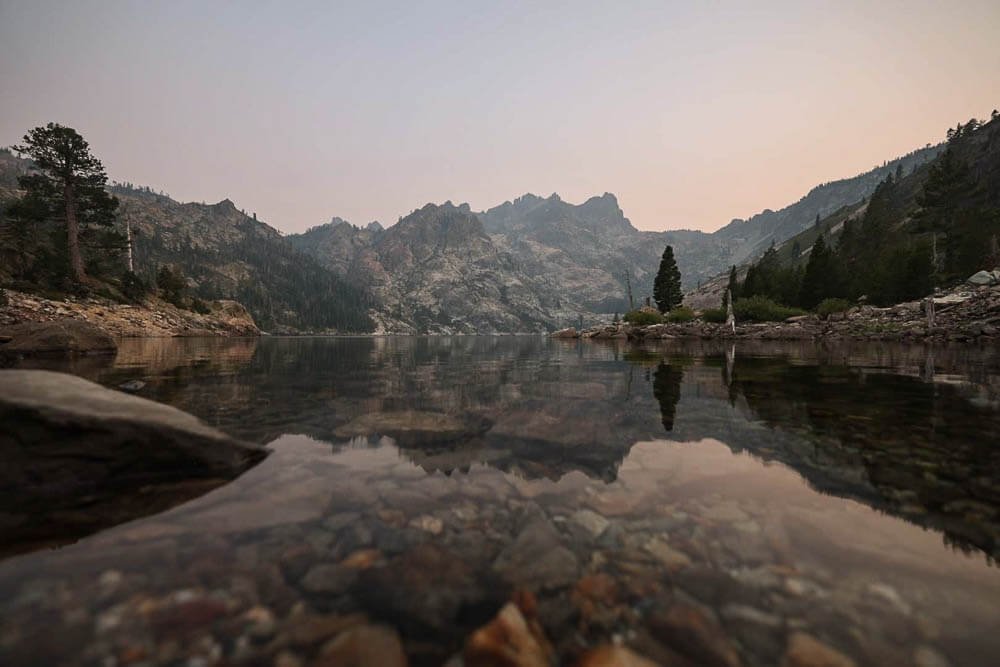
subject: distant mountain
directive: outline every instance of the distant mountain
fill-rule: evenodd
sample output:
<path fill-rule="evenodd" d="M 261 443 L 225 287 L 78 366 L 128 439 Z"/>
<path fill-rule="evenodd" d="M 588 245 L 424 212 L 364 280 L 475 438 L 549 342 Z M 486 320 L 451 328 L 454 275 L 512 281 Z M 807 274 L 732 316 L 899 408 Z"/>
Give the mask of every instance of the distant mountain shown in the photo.
<path fill-rule="evenodd" d="M 606 193 L 577 205 L 564 202 L 556 193 L 546 199 L 528 194 L 478 214 L 495 243 L 512 254 L 521 264 L 527 274 L 547 285 L 563 303 L 574 309 L 598 313 L 625 312 L 628 308 L 625 276 L 628 272 L 636 304 L 652 293 L 652 284 L 664 247 L 669 244 L 674 246 L 680 270 L 689 283 L 711 274 L 724 258 L 724 249 L 708 234 L 696 231 L 643 232 L 636 229 L 624 215 L 614 194 Z"/>
<path fill-rule="evenodd" d="M 340 275 L 372 293 L 380 305 L 375 315 L 380 331 L 407 333 L 472 333 L 544 331 L 555 326 L 560 308 L 554 297 L 523 272 L 511 256 L 497 247 L 486 233 L 481 222 L 466 205 L 456 206 L 448 202 L 442 205 L 429 204 L 407 216 L 389 229 L 357 228 L 339 219 L 287 238 L 292 245 L 311 254 Z"/>

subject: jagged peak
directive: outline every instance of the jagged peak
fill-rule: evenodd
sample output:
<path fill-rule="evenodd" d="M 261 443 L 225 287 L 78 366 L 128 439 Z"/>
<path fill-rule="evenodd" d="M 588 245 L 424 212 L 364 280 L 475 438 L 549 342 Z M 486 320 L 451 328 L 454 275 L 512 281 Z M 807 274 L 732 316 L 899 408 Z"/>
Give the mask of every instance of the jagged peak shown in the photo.
<path fill-rule="evenodd" d="M 365 228 L 367 231 L 376 232 L 384 231 L 384 227 L 379 221 L 375 220 L 368 223 Z"/>

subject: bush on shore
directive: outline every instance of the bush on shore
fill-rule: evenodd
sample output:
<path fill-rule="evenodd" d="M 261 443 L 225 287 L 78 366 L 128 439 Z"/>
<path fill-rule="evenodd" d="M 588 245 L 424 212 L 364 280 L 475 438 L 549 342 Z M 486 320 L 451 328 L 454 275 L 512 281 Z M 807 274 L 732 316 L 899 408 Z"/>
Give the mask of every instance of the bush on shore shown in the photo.
<path fill-rule="evenodd" d="M 816 308 L 816 312 L 819 317 L 826 319 L 832 314 L 846 311 L 851 308 L 851 303 L 845 299 L 837 298 L 828 298 L 819 303 Z"/>
<path fill-rule="evenodd" d="M 657 312 L 638 310 L 628 311 L 624 316 L 624 321 L 630 324 L 641 326 L 645 326 L 664 323 L 664 316 Z"/>
<path fill-rule="evenodd" d="M 733 307 L 737 321 L 774 322 L 782 321 L 790 317 L 807 314 L 804 310 L 784 306 L 768 298 L 761 296 L 754 296 L 747 298 L 742 298 L 735 301 Z"/>
<path fill-rule="evenodd" d="M 669 312 L 666 317 L 666 321 L 673 323 L 680 323 L 692 321 L 695 317 L 695 313 L 691 308 L 683 306 L 678 306 Z"/>
<path fill-rule="evenodd" d="M 727 315 L 726 309 L 718 308 L 711 308 L 703 310 L 701 316 L 704 321 L 710 323 L 725 323 Z"/>

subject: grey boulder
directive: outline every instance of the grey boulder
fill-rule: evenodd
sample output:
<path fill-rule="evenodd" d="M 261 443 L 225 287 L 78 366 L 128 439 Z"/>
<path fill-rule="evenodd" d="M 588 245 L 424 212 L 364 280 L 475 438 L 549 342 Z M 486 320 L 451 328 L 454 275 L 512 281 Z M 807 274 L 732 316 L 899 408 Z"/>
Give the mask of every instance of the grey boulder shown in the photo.
<path fill-rule="evenodd" d="M 0 489 L 0 523 L 6 531 L 3 551 L 24 550 L 24 543 L 62 542 L 122 521 L 157 512 L 202 493 L 233 478 L 265 457 L 267 449 L 235 440 L 178 409 L 104 387 L 75 376 L 42 370 L 0 370 Z"/>

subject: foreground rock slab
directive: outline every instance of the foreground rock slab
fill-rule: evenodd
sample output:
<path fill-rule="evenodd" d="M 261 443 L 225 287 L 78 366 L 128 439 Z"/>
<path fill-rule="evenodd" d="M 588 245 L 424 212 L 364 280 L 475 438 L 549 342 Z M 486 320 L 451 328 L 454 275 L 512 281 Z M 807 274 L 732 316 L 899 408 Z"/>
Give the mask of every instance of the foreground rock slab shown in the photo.
<path fill-rule="evenodd" d="M 106 388 L 74 376 L 40 370 L 0 370 L 0 454 L 5 462 L 0 468 L 0 487 L 6 491 L 0 499 L 0 514 L 5 522 L 5 550 L 25 540 L 62 540 L 162 509 L 231 479 L 265 457 L 266 449 L 234 440 L 186 413 L 165 405 Z"/>

